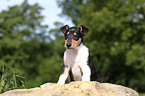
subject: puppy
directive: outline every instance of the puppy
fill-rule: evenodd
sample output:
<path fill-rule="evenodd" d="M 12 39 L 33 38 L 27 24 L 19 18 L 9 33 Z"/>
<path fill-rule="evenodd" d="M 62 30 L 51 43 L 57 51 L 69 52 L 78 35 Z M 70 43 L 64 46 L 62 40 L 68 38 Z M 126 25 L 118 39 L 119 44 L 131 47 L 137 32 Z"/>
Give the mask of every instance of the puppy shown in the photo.
<path fill-rule="evenodd" d="M 60 28 L 60 29 L 64 35 L 65 41 L 65 45 L 66 51 L 64 53 L 64 66 L 63 66 L 61 74 L 57 83 L 57 84 L 64 85 L 66 80 L 68 77 L 69 81 L 100 81 L 97 75 L 95 67 L 93 63 L 90 58 L 89 51 L 89 50 L 83 43 L 83 38 L 88 32 L 88 28 L 87 28 L 82 25 L 78 28 L 79 27 L 70 27 L 70 29 L 68 25 L 66 25 Z"/>

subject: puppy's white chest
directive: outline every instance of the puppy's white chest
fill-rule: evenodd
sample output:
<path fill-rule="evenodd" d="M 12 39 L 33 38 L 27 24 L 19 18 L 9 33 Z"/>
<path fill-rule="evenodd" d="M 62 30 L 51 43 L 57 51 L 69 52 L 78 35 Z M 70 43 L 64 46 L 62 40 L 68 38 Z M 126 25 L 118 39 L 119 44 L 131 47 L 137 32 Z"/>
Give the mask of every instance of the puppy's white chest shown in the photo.
<path fill-rule="evenodd" d="M 70 66 L 71 67 L 73 67 L 75 63 L 75 66 L 77 64 L 78 65 L 82 64 L 80 65 L 84 64 L 85 61 L 87 64 L 89 54 L 88 49 L 86 46 L 82 45 L 80 46 L 76 49 L 67 49 L 64 54 L 64 63 Z"/>
<path fill-rule="evenodd" d="M 66 54 L 65 60 L 66 64 L 70 66 L 70 67 L 74 67 L 72 66 L 77 62 L 76 59 L 78 55 L 78 51 L 76 50 L 69 49 L 68 51 L 67 49 L 65 56 Z"/>
<path fill-rule="evenodd" d="M 86 46 L 82 45 L 83 46 L 79 46 L 81 47 L 77 49 L 70 49 L 66 50 L 65 54 L 64 55 L 64 61 L 65 65 L 67 65 L 72 69 L 72 73 L 74 78 L 74 80 L 81 80 L 82 78 L 82 72 L 81 67 L 85 65 L 87 65 L 88 57 L 89 54 L 88 49 Z"/>

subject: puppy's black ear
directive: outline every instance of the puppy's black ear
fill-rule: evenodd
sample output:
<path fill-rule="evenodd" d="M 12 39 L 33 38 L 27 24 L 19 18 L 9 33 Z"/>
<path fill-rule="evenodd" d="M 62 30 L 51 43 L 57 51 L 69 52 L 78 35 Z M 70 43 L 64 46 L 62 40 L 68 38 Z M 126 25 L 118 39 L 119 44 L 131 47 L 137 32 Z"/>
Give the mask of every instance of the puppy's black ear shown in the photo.
<path fill-rule="evenodd" d="M 83 36 L 87 34 L 89 30 L 89 29 L 85 27 L 82 25 L 79 27 L 81 34 L 82 32 Z"/>
<path fill-rule="evenodd" d="M 69 26 L 67 25 L 64 26 L 59 29 L 61 30 L 64 35 L 66 32 L 69 28 Z"/>

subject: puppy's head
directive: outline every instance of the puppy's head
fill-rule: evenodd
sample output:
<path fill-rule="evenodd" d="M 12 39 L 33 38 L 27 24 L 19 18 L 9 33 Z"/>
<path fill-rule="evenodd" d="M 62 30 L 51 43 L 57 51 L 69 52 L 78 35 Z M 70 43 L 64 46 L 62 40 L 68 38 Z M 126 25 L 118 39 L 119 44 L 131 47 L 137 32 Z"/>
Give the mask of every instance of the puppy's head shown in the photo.
<path fill-rule="evenodd" d="M 88 30 L 88 28 L 87 28 L 82 25 L 78 28 L 76 27 L 70 27 L 70 29 L 68 25 L 66 25 L 60 28 L 60 29 L 64 35 L 65 39 L 65 48 L 68 49 L 73 49 L 79 46 L 83 41 L 83 36 L 87 34 Z"/>

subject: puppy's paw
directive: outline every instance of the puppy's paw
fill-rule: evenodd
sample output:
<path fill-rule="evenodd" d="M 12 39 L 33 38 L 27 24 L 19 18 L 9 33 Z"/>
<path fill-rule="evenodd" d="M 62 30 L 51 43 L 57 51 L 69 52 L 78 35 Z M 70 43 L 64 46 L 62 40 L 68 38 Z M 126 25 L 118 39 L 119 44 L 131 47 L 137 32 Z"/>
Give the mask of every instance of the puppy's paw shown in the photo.
<path fill-rule="evenodd" d="M 59 85 L 64 85 L 65 83 L 65 81 L 63 79 L 62 81 L 60 80 L 56 83 Z"/>
<path fill-rule="evenodd" d="M 66 84 L 65 83 L 66 78 L 67 80 L 67 74 L 62 74 L 59 78 L 58 82 L 57 83 L 57 84 L 62 85 Z"/>
<path fill-rule="evenodd" d="M 82 76 L 82 81 L 90 81 L 90 77 L 88 76 L 89 77 L 85 76 Z"/>
<path fill-rule="evenodd" d="M 40 88 L 45 88 L 43 87 L 51 88 L 55 85 L 57 84 L 55 83 L 46 83 L 42 85 L 41 84 Z"/>

